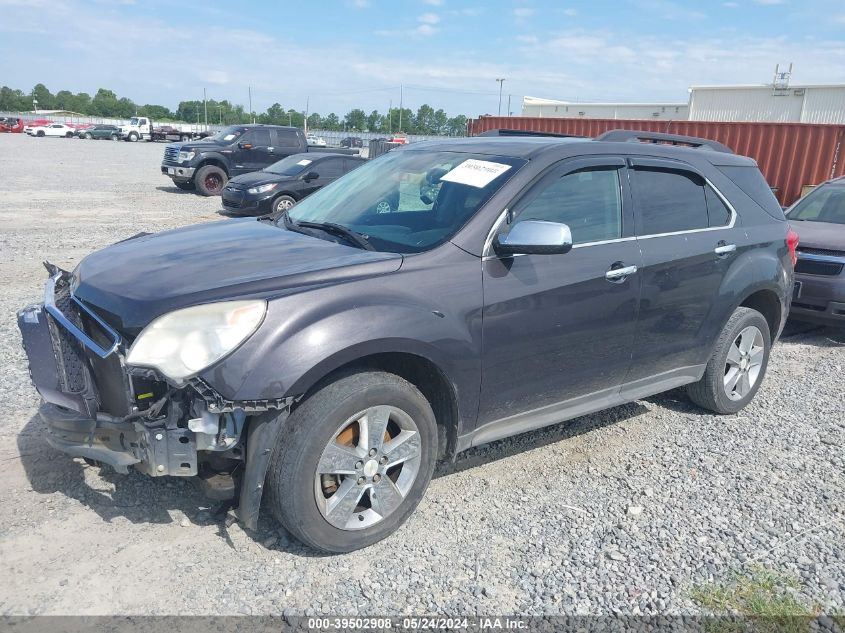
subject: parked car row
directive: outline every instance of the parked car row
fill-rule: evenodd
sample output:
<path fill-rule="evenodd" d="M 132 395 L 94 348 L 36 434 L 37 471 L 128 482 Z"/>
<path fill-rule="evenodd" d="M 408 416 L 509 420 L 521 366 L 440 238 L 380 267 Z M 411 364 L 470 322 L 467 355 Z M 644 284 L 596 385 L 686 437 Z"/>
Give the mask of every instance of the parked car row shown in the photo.
<path fill-rule="evenodd" d="M 309 145 L 305 133 L 299 128 L 283 126 L 253 124 L 229 126 L 214 135 L 200 141 L 170 145 L 165 149 L 160 173 L 169 177 L 179 189 L 194 190 L 202 195 L 211 196 L 220 195 L 231 178 L 263 169 L 291 155 L 310 152 L 319 153 L 344 151 Z M 358 153 L 353 150 L 344 150 L 350 153 Z"/>
<path fill-rule="evenodd" d="M 619 130 L 595 138 L 481 137 L 414 144 L 369 161 L 308 146 L 301 129 L 253 125 L 229 127 L 205 142 L 168 145 L 161 170 L 179 184 L 223 192 L 224 204 L 249 213 L 275 208 L 277 217 L 240 218 L 129 238 L 85 257 L 71 273 L 49 263 L 45 302 L 22 309 L 17 318 L 50 443 L 67 454 L 151 475 L 213 478 L 237 494 L 237 516 L 255 530 L 261 501 L 293 536 L 319 551 L 344 552 L 374 544 L 399 528 L 422 500 L 437 461 L 478 445 L 681 387 L 697 405 L 718 414 L 734 414 L 751 402 L 764 380 L 771 347 L 781 333 L 793 295 L 809 292 L 808 281 L 794 285 L 799 240 L 754 162 L 711 140 Z M 789 211 L 802 232 L 814 222 L 840 223 L 840 185 L 831 182 Z M 273 201 L 280 187 L 308 187 L 333 173 L 339 178 L 292 205 Z"/>

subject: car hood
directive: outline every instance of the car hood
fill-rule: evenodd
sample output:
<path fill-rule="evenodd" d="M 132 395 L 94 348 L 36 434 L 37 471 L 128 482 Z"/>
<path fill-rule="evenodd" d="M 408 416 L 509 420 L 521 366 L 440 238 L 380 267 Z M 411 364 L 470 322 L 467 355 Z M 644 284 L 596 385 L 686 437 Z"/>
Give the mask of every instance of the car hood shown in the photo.
<path fill-rule="evenodd" d="M 206 139 L 198 140 L 180 144 L 179 148 L 184 151 L 190 151 L 192 150 L 202 152 L 218 150 L 229 146 L 232 142 L 231 141 L 223 143 Z"/>
<path fill-rule="evenodd" d="M 156 317 L 179 308 L 222 300 L 280 296 L 317 283 L 329 283 L 390 273 L 401 267 L 402 255 L 367 251 L 290 231 L 267 222 L 249 218 L 195 225 L 156 234 L 141 234 L 95 252 L 81 261 L 74 274 L 73 290 L 76 297 L 90 305 L 115 327 L 127 334 L 135 335 Z"/>
<path fill-rule="evenodd" d="M 269 183 L 275 183 L 287 181 L 295 181 L 296 177 L 285 176 L 262 171 L 258 171 L 241 175 L 233 178 L 228 181 L 227 186 L 232 185 L 238 188 L 247 188 Z"/>
<path fill-rule="evenodd" d="M 845 251 L 845 225 L 825 222 L 803 221 L 796 221 L 792 220 L 790 223 L 791 228 L 797 232 L 799 236 L 799 248 L 806 247 L 833 250 L 840 250 Z"/>

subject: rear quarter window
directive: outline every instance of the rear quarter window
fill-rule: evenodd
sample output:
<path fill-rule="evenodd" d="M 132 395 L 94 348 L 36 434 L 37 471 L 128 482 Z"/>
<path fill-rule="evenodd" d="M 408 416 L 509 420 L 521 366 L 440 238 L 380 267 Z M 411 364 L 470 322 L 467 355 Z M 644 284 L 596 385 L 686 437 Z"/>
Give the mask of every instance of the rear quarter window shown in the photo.
<path fill-rule="evenodd" d="M 716 167 L 760 207 L 773 217 L 780 220 L 785 219 L 784 213 L 771 188 L 762 175 L 758 168 L 749 166 L 733 166 L 717 165 Z"/>

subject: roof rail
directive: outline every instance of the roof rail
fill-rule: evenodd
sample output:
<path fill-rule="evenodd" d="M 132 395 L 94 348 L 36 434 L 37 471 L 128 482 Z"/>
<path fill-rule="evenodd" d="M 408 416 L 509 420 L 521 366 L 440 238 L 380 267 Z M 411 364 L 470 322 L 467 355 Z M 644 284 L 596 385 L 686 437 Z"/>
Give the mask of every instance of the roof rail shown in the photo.
<path fill-rule="evenodd" d="M 580 135 L 554 133 L 532 130 L 520 130 L 499 128 L 486 131 L 478 135 L 484 137 L 491 137 L 495 136 L 500 137 L 520 136 L 527 137 L 547 137 L 570 138 L 588 138 Z"/>
<path fill-rule="evenodd" d="M 697 137 L 663 133 L 619 129 L 606 132 L 596 137 L 595 141 L 610 142 L 638 142 L 670 144 L 677 146 L 686 146 L 694 148 L 702 148 L 724 153 L 735 153 L 730 148 L 716 141 Z"/>

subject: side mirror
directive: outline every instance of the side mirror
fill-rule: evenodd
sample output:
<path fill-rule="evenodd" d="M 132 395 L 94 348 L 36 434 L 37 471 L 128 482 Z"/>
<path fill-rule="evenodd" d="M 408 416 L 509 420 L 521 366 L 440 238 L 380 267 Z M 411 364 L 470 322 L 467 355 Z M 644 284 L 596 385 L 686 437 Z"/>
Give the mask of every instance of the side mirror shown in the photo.
<path fill-rule="evenodd" d="M 311 171 L 305 174 L 302 178 L 303 181 L 308 182 L 319 178 L 319 174 L 317 172 Z"/>
<path fill-rule="evenodd" d="M 252 149 L 253 145 L 251 143 L 243 142 L 239 142 L 237 146 L 241 149 Z"/>
<path fill-rule="evenodd" d="M 504 256 L 522 254 L 563 254 L 570 251 L 573 244 L 571 231 L 567 224 L 535 220 L 525 220 L 514 225 L 507 235 L 497 235 L 494 240 L 493 247 L 496 253 Z"/>

